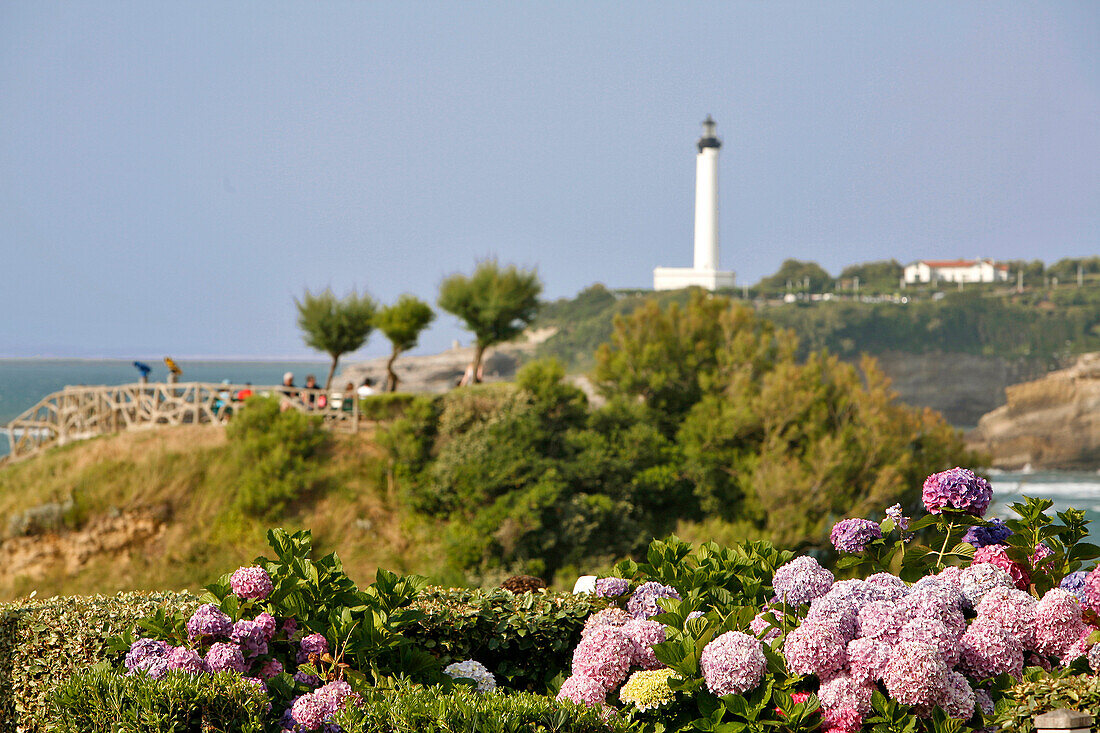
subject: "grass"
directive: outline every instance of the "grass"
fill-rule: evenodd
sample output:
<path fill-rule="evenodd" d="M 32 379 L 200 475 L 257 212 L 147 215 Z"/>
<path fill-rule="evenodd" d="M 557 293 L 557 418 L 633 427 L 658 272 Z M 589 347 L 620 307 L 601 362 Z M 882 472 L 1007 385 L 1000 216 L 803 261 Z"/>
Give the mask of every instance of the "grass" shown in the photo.
<path fill-rule="evenodd" d="M 337 551 L 355 582 L 369 584 L 378 566 L 404 573 L 433 574 L 433 558 L 438 555 L 437 528 L 409 514 L 387 492 L 386 459 L 369 431 L 354 435 L 336 434 L 317 462 L 319 490 L 293 504 L 274 522 L 244 515 L 236 506 L 234 489 L 242 469 L 220 426 L 186 426 L 124 433 L 67 445 L 19 463 L 0 467 L 0 567 L 0 599 L 13 599 L 37 590 L 38 595 L 108 593 L 123 590 L 196 589 L 267 551 L 266 530 L 273 525 L 312 530 L 320 552 Z M 168 517 L 154 538 L 126 545 L 94 531 L 122 511 L 138 509 Z M 47 503 L 62 504 L 71 498 L 73 502 L 57 532 L 45 532 L 28 539 L 8 537 L 8 518 Z M 15 571 L 30 556 L 30 571 Z"/>

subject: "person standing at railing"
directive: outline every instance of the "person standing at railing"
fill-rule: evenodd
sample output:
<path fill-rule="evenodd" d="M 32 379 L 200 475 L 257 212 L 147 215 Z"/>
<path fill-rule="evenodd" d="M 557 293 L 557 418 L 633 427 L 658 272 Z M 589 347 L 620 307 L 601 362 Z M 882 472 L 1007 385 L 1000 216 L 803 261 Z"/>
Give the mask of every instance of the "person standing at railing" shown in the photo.
<path fill-rule="evenodd" d="M 320 407 L 324 407 L 324 396 L 317 393 L 320 388 L 316 380 L 315 375 L 310 374 L 306 376 L 304 390 L 301 395 L 301 399 L 304 404 L 311 408 L 316 406 Z"/>

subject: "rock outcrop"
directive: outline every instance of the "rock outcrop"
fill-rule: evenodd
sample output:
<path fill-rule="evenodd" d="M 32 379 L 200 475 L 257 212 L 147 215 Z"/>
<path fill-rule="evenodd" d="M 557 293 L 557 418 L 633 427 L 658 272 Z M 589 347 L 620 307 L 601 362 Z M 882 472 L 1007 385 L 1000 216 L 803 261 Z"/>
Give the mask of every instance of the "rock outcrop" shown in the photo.
<path fill-rule="evenodd" d="M 1100 468 L 1100 352 L 1081 355 L 1072 367 L 1050 373 L 1039 379 L 1005 388 L 1007 403 L 983 416 L 975 429 L 966 436 L 969 447 L 991 454 L 993 467 L 1011 470 L 1029 466 L 1036 469 L 1093 470 Z"/>

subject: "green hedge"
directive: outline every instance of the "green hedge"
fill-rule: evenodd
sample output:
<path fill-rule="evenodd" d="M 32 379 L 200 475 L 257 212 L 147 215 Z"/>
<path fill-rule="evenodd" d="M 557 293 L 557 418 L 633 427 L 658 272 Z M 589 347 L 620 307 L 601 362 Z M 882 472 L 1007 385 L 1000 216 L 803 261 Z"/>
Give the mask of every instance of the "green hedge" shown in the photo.
<path fill-rule="evenodd" d="M 452 733 L 456 731 L 475 731 L 479 733 L 624 733 L 632 728 L 621 719 L 613 717 L 603 720 L 600 711 L 568 702 L 559 702 L 547 696 L 524 693 L 503 694 L 499 692 L 480 694 L 468 688 L 441 694 L 437 688 L 402 688 L 366 696 L 363 707 L 351 707 L 337 714 L 335 721 L 347 733 Z"/>
<path fill-rule="evenodd" d="M 1060 670 L 1048 673 L 1037 667 L 1028 668 L 1025 672 L 1023 679 L 1009 687 L 996 704 L 996 723 L 1001 729 L 1018 733 L 1035 733 L 1033 721 L 1036 716 L 1061 708 L 1087 712 L 1094 717 L 1100 713 L 1100 677 L 1091 675 L 1086 666 L 1080 660 L 1068 670 Z"/>
<path fill-rule="evenodd" d="M 165 603 L 197 607 L 197 599 L 189 593 L 122 593 L 111 597 L 57 597 L 41 600 L 26 600 L 0 605 L 0 732 L 7 733 L 44 730 L 51 686 L 108 657 L 106 643 L 109 638 L 124 631 Z"/>
<path fill-rule="evenodd" d="M 503 590 L 488 591 L 464 589 L 428 588 L 421 592 L 418 601 L 426 615 L 419 623 L 420 631 L 417 636 L 428 650 L 442 659 L 444 664 L 471 659 L 481 662 L 496 676 L 499 683 L 514 689 L 542 693 L 563 669 L 568 674 L 573 649 L 579 641 L 585 620 L 593 613 L 608 606 L 607 600 L 587 595 L 574 595 L 566 593 L 530 593 L 516 594 Z"/>
<path fill-rule="evenodd" d="M 58 733 L 163 733 L 189 731 L 218 731 L 226 733 L 263 733 L 270 703 L 264 691 L 235 674 L 199 675 L 170 671 L 163 680 L 154 680 L 145 675 L 124 676 L 104 664 L 99 668 L 80 673 L 58 685 L 52 695 L 53 714 L 50 723 L 50 731 Z"/>
<path fill-rule="evenodd" d="M 504 686 L 543 693 L 561 670 L 567 670 L 586 617 L 607 605 L 603 599 L 559 593 L 513 594 L 508 591 L 428 588 L 416 599 L 425 614 L 413 635 L 445 664 L 472 658 L 484 663 Z M 190 593 L 124 593 L 111 597 L 65 597 L 0 604 L 0 733 L 43 732 L 49 716 L 50 687 L 112 656 L 106 646 L 107 639 L 126 630 L 163 605 L 192 609 L 198 606 L 198 599 Z"/>

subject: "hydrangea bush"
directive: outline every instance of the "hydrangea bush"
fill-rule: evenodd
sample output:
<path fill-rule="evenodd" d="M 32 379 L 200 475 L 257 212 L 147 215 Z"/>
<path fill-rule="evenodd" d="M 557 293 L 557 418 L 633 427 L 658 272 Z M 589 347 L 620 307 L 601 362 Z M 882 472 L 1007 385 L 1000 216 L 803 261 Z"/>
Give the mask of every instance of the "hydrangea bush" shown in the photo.
<path fill-rule="evenodd" d="M 815 556 L 790 557 L 751 545 L 723 550 L 709 545 L 696 552 L 676 540 L 653 543 L 648 564 L 621 563 L 614 572 L 634 587 L 622 610 L 602 610 L 576 651 L 573 670 L 559 696 L 621 714 L 648 730 L 670 730 L 905 731 L 923 733 L 982 731 L 995 724 L 995 702 L 1007 697 L 1028 669 L 1070 676 L 1088 671 L 1090 658 L 1100 665 L 1100 569 L 1084 569 L 1100 552 L 1088 541 L 1084 513 L 1074 509 L 1049 517 L 1050 500 L 1028 499 L 1011 507 L 1016 517 L 1005 521 L 984 519 L 993 497 L 989 482 L 966 469 L 958 468 L 929 476 L 921 490 L 926 515 L 909 518 L 899 505 L 887 508 L 881 521 L 857 517 L 838 520 L 829 538 L 839 556 L 830 572 Z M 631 648 L 623 618 L 655 603 L 661 612 L 644 616 L 665 626 L 662 642 L 655 633 Z M 644 646 L 657 665 L 641 666 Z"/>

